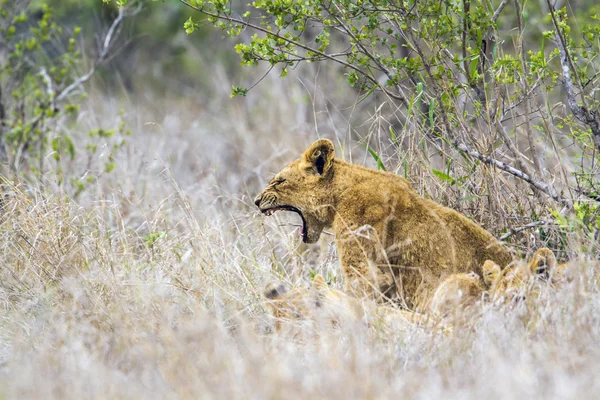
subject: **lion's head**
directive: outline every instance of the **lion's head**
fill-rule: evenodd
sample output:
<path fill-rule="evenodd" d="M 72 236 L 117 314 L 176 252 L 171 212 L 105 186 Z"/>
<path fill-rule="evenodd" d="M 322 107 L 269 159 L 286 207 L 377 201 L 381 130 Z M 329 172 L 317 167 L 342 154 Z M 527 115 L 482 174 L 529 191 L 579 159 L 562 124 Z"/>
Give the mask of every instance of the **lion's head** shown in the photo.
<path fill-rule="evenodd" d="M 329 318 L 331 323 L 335 323 L 340 316 L 334 313 L 335 310 L 339 314 L 339 301 L 334 293 L 328 286 L 322 275 L 316 275 L 314 278 L 310 288 L 304 288 L 300 287 L 289 289 L 280 282 L 272 282 L 267 285 L 264 290 L 264 295 L 268 310 L 275 320 L 275 327 L 277 331 L 282 332 L 285 327 L 290 328 L 294 328 L 294 323 L 298 322 L 318 319 L 323 318 L 327 320 Z"/>
<path fill-rule="evenodd" d="M 263 214 L 270 215 L 279 210 L 291 211 L 297 213 L 302 218 L 302 228 L 301 233 L 304 243 L 315 243 L 319 238 L 321 233 L 325 227 L 331 226 L 333 215 L 331 193 L 331 183 L 333 175 L 334 153 L 334 147 L 332 141 L 325 139 L 320 139 L 312 144 L 298 160 L 293 161 L 271 179 L 268 185 L 255 199 L 255 203 Z"/>

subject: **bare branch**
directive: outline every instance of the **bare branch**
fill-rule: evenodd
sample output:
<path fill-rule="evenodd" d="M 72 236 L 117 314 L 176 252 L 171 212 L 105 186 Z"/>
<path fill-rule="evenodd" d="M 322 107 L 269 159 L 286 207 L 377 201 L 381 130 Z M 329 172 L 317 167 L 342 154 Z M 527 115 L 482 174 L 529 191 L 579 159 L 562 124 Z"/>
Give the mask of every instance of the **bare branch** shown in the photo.
<path fill-rule="evenodd" d="M 530 74 L 526 61 L 526 51 L 523 42 L 524 29 L 523 14 L 523 7 L 520 0 L 515 0 L 516 15 L 518 28 L 517 47 L 520 54 L 520 61 L 523 75 L 521 79 L 524 93 L 529 93 L 529 84 L 527 80 Z M 528 94 L 524 99 L 525 107 L 525 115 L 524 119 L 525 125 L 525 129 L 529 146 L 529 151 L 537 177 L 542 177 L 543 173 L 537 151 L 530 122 L 531 106 L 531 98 Z"/>
<path fill-rule="evenodd" d="M 48 74 L 46 68 L 42 68 L 40 72 L 40 74 L 46 84 L 47 88 L 47 93 L 49 97 L 51 102 L 50 106 L 51 110 L 55 110 L 55 91 L 53 86 L 53 82 L 51 78 Z"/>
<path fill-rule="evenodd" d="M 507 4 L 508 4 L 509 0 L 503 0 L 499 7 L 496 10 L 492 18 L 492 22 L 495 23 L 499 17 L 501 13 Z"/>
<path fill-rule="evenodd" d="M 553 221 L 547 220 L 540 220 L 542 221 L 537 221 L 515 228 L 509 228 L 508 227 L 509 231 L 498 239 L 501 241 L 503 241 L 507 239 L 515 234 L 519 233 L 525 230 L 541 226 L 548 225 L 555 225 L 557 224 Z"/>
<path fill-rule="evenodd" d="M 118 16 L 113 22 L 108 30 L 103 42 L 103 45 L 98 56 L 87 73 L 78 78 L 56 95 L 55 101 L 59 102 L 63 100 L 74 90 L 88 81 L 95 73 L 98 66 L 104 62 L 110 53 L 120 32 L 121 26 L 126 18 L 136 14 L 139 12 L 139 8 L 130 12 L 128 7 L 120 7 Z"/>
<path fill-rule="evenodd" d="M 564 79 L 568 103 L 572 113 L 578 120 L 588 126 L 591 130 L 594 143 L 597 149 L 600 150 L 600 111 L 594 111 L 589 109 L 585 98 L 581 81 L 568 50 L 566 40 L 561 31 L 557 21 L 554 8 L 550 0 L 547 0 L 555 30 L 555 36 L 560 55 L 563 79 Z M 578 104 L 573 81 L 571 74 L 576 78 L 582 101 L 582 106 Z"/>
<path fill-rule="evenodd" d="M 546 183 L 536 180 L 524 172 L 505 163 L 471 149 L 464 144 L 454 140 L 453 144 L 457 149 L 470 156 L 506 172 L 528 183 L 540 191 L 544 193 L 556 201 L 572 209 L 572 201 L 560 195 L 554 190 L 552 186 Z"/>

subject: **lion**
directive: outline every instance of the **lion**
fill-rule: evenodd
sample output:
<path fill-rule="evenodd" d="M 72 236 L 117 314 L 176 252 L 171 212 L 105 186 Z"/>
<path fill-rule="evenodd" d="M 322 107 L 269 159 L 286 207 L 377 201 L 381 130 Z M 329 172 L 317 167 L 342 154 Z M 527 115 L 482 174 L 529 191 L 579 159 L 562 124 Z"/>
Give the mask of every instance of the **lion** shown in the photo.
<path fill-rule="evenodd" d="M 424 315 L 384 305 L 380 305 L 373 301 L 364 301 L 329 287 L 321 275 L 315 275 L 310 288 L 300 288 L 288 289 L 281 282 L 273 282 L 267 285 L 264 290 L 264 295 L 268 309 L 274 320 L 274 327 L 277 332 L 282 333 L 291 331 L 297 333 L 298 323 L 305 321 L 324 323 L 332 327 L 337 327 L 344 323 L 365 323 L 371 327 L 381 327 L 392 328 L 396 330 L 405 330 L 413 324 L 433 324 Z"/>
<path fill-rule="evenodd" d="M 434 293 L 429 307 L 431 312 L 441 317 L 445 317 L 456 311 L 461 311 L 484 297 L 485 289 L 481 277 L 473 272 L 468 273 L 462 273 L 452 274 L 445 279 L 438 287 Z"/>
<path fill-rule="evenodd" d="M 493 300 L 503 299 L 505 301 L 510 302 L 516 299 L 523 299 L 527 294 L 536 295 L 539 291 L 540 285 L 545 283 L 549 285 L 559 285 L 563 283 L 567 280 L 568 264 L 559 264 L 553 252 L 547 248 L 541 248 L 535 251 L 529 262 L 520 261 L 511 263 L 504 269 L 492 261 L 486 261 L 483 267 L 484 281 Z"/>
<path fill-rule="evenodd" d="M 375 299 L 380 302 L 394 301 L 409 309 L 419 309 L 424 301 L 430 300 L 434 290 L 449 274 L 473 272 L 481 276 L 483 263 L 489 259 L 502 266 L 512 262 L 511 252 L 490 233 L 460 213 L 422 197 L 414 190 L 408 181 L 393 173 L 374 170 L 342 161 L 334 157 L 334 145 L 330 140 L 320 139 L 313 143 L 300 158 L 290 163 L 276 175 L 255 199 L 256 206 L 267 216 L 281 210 L 296 212 L 302 220 L 301 237 L 305 243 L 316 243 L 325 227 L 333 229 L 344 276 L 344 291 L 356 297 Z"/>
<path fill-rule="evenodd" d="M 503 269 L 497 264 L 489 259 L 482 265 L 483 279 L 473 272 L 453 274 L 449 275 L 439 286 L 436 290 L 429 305 L 430 311 L 442 318 L 456 310 L 462 310 L 472 305 L 478 300 L 491 300 L 495 302 L 510 302 L 523 299 L 528 295 L 533 295 L 536 299 L 540 289 L 544 284 L 553 285 L 560 285 L 568 279 L 568 264 L 558 264 L 554 254 L 549 248 L 539 248 L 533 255 L 529 262 L 521 261 L 512 262 Z"/>
<path fill-rule="evenodd" d="M 568 281 L 571 279 L 571 272 L 570 263 L 558 263 L 555 255 L 549 248 L 541 248 L 535 252 L 529 264 L 529 270 L 535 273 L 555 285 L 559 285 Z"/>

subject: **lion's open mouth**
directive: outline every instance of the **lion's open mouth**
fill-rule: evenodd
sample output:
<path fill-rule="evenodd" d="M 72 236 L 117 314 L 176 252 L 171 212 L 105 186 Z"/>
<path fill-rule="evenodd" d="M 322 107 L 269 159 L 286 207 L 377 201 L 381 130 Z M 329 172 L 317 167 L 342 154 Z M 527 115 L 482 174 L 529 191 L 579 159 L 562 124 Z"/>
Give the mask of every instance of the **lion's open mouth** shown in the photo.
<path fill-rule="evenodd" d="M 308 243 L 308 233 L 307 228 L 306 221 L 303 215 L 300 210 L 292 206 L 287 206 L 277 206 L 263 210 L 261 210 L 265 215 L 269 216 L 276 212 L 281 210 L 285 211 L 289 211 L 297 213 L 301 217 L 302 223 L 301 234 L 303 242 Z"/>

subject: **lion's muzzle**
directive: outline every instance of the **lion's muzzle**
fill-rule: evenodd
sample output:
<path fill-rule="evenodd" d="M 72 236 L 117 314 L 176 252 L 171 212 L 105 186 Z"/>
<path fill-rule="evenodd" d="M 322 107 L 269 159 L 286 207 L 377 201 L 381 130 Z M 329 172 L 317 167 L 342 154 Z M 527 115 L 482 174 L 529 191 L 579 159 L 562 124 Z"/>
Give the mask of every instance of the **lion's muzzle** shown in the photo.
<path fill-rule="evenodd" d="M 255 205 L 260 208 L 260 204 L 262 200 L 262 193 L 259 194 L 255 197 L 254 202 Z"/>

